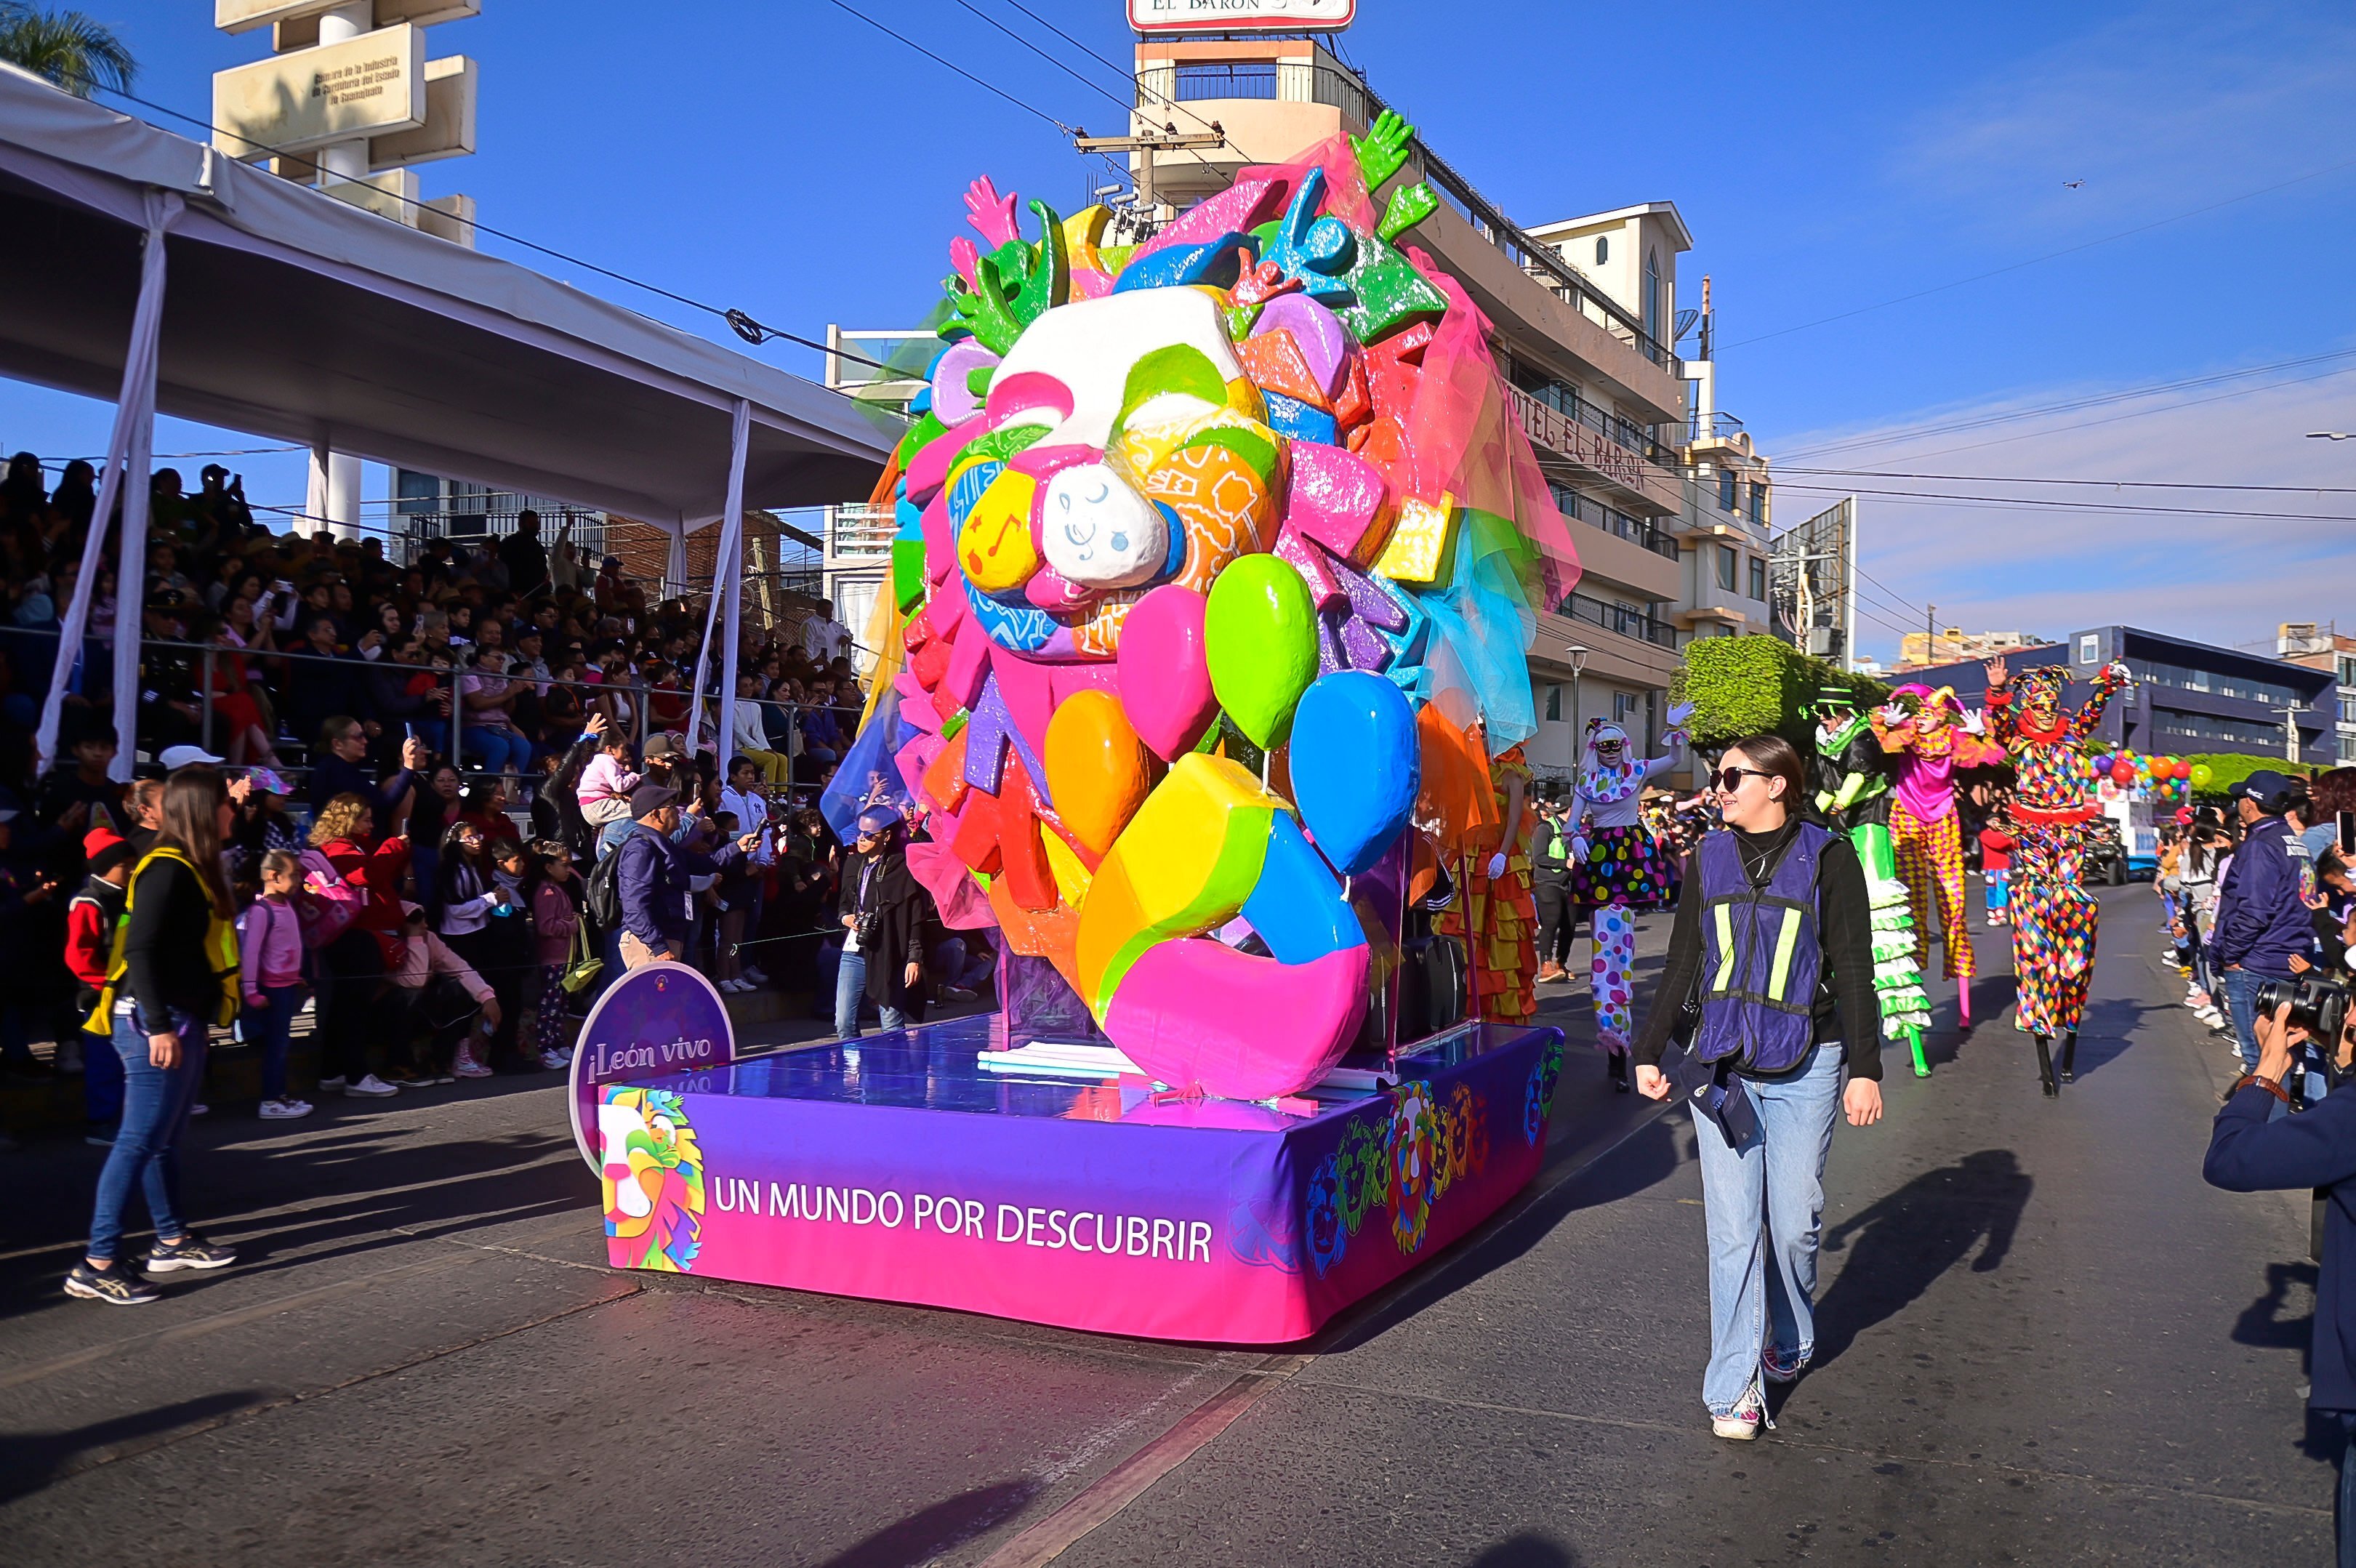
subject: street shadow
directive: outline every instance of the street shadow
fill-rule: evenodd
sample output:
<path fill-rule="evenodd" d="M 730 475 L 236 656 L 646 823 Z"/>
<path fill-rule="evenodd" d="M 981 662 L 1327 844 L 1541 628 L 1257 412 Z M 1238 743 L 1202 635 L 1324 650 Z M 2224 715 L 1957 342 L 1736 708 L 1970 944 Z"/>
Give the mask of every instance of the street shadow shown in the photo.
<path fill-rule="evenodd" d="M 1901 1313 L 1978 1246 L 1971 1272 L 1987 1273 L 2001 1267 L 2034 1185 L 2011 1150 L 1983 1150 L 1965 1156 L 1956 1164 L 1924 1173 L 1862 1212 L 1826 1231 L 1821 1244 L 1826 1252 L 1850 1251 L 1845 1267 L 1816 1305 L 1815 1366 L 1828 1364 L 1847 1349 L 1858 1335 Z"/>
<path fill-rule="evenodd" d="M 1043 1481 L 1026 1477 L 1021 1480 L 969 1489 L 914 1513 L 868 1536 L 819 1564 L 818 1568 L 913 1568 L 986 1531 L 1024 1507 L 1044 1488 Z"/>
<path fill-rule="evenodd" d="M 2175 1007 L 2126 998 L 2091 999 L 2083 1013 L 2074 1061 L 2076 1078 L 2083 1080 L 2128 1051 L 2148 1015 L 2176 1011 Z"/>
<path fill-rule="evenodd" d="M 360 1121 L 297 1140 L 254 1139 L 241 1131 L 206 1129 L 183 1146 L 184 1208 L 196 1224 L 235 1242 L 241 1275 L 262 1273 L 439 1235 L 574 1209 L 593 1212 L 597 1190 L 563 1133 L 467 1140 L 419 1141 L 411 1128 L 382 1130 Z M 33 1244 L 0 1264 L 0 1316 L 54 1301 L 59 1278 L 87 1230 L 97 1175 L 107 1151 L 52 1144 L 48 1160 L 10 1155 L 28 1166 L 24 1241 Z M 134 1199 L 125 1215 L 132 1246 L 145 1247 L 146 1216 Z M 245 1219 L 242 1216 L 299 1202 L 309 1205 L 294 1212 Z"/>
<path fill-rule="evenodd" d="M 1655 1117 L 1631 1133 L 1611 1154 L 1526 1208 L 1493 1219 L 1460 1240 L 1430 1265 L 1410 1276 L 1407 1287 L 1360 1316 L 1346 1317 L 1312 1345 L 1317 1354 L 1336 1354 L 1356 1348 L 1531 1252 L 1569 1215 L 1634 1197 L 1670 1176 L 1693 1153 L 1690 1117 L 1679 1112 Z"/>
<path fill-rule="evenodd" d="M 71 1462 L 78 1456 L 165 1433 L 193 1423 L 208 1422 L 261 1403 L 265 1396 L 252 1390 L 210 1394 L 64 1431 L 0 1434 L 0 1503 L 31 1495 L 62 1476 L 83 1467 Z"/>
<path fill-rule="evenodd" d="M 2309 1367 L 2314 1316 L 2312 1300 L 2319 1275 L 2318 1267 L 2309 1262 L 2268 1263 L 2265 1273 L 2266 1290 L 2239 1315 L 2230 1337 L 2234 1343 L 2261 1348 L 2299 1350 L 2303 1375 Z M 2285 1316 L 2294 1286 L 2308 1292 L 2307 1316 L 2290 1318 Z"/>
<path fill-rule="evenodd" d="M 1493 1544 L 1469 1562 L 1468 1568 L 1580 1568 L 1581 1560 L 1577 1552 L 1542 1534 L 1526 1531 Z"/>

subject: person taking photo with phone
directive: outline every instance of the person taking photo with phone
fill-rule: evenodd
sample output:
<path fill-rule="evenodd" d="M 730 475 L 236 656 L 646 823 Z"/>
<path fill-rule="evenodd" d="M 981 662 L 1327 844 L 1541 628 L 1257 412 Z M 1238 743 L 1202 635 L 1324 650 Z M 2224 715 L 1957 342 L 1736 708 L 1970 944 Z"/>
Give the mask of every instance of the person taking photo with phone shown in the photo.
<path fill-rule="evenodd" d="M 1800 817 L 1806 768 L 1791 744 L 1770 734 L 1740 739 L 1724 751 L 1711 781 L 1724 827 L 1705 836 L 1688 857 L 1663 978 L 1633 1050 L 1638 1092 L 1665 1101 L 1673 1088 L 1660 1064 L 1682 1017 L 1693 1027 L 1685 1090 L 1694 1105 L 1704 1193 L 1712 1344 L 1702 1386 L 1715 1436 L 1752 1440 L 1767 1417 L 1763 1382 L 1793 1383 L 1814 1354 L 1814 1306 L 1823 1204 L 1822 1176 L 1837 1115 L 1866 1128 L 1881 1118 L 1879 1019 L 1873 983 L 1869 897 L 1863 869 L 1849 841 Z"/>

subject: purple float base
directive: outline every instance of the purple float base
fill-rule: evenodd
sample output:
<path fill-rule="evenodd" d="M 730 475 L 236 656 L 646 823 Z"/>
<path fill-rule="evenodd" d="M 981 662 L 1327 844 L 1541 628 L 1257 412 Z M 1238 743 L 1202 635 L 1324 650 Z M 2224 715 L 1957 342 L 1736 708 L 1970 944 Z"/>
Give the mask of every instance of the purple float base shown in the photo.
<path fill-rule="evenodd" d="M 978 1066 L 994 1023 L 987 1016 L 603 1087 L 606 1227 L 613 1264 L 968 1311 L 1119 1335 L 1245 1344 L 1295 1342 L 1481 1224 L 1538 1170 L 1562 1046 L 1558 1030 L 1468 1025 L 1401 1055 L 1398 1087 L 1299 1117 L 1252 1103 L 1157 1097 L 1140 1088 L 994 1073 Z M 651 1222 L 616 1207 L 617 1184 L 632 1180 L 631 1153 L 659 1194 Z M 648 1173 L 644 1150 L 668 1142 L 675 1165 Z M 655 1138 L 628 1136 L 641 1110 Z"/>

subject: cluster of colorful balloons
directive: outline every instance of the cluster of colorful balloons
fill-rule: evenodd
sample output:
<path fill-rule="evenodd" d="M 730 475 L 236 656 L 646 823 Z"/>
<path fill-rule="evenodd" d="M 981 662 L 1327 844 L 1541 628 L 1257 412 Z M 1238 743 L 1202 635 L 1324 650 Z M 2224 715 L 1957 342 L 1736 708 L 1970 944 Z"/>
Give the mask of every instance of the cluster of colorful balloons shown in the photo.
<path fill-rule="evenodd" d="M 2208 766 L 2189 764 L 2179 757 L 2139 754 L 2128 747 L 2115 752 L 2096 755 L 2092 760 L 2097 780 L 2105 780 L 2120 791 L 2141 792 L 2162 803 L 2181 804 L 2188 802 L 2192 790 L 2207 786 L 2210 771 Z"/>

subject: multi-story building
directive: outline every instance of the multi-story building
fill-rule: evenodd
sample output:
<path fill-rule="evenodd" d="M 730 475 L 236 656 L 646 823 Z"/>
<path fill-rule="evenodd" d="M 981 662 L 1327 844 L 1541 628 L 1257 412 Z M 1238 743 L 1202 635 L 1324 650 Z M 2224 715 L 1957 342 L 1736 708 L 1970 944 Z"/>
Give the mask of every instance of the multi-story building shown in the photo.
<path fill-rule="evenodd" d="M 2012 670 L 2062 664 L 2080 683 L 2113 660 L 2124 660 L 2136 680 L 2131 693 L 2110 703 L 2091 741 L 2151 754 L 2242 753 L 2309 765 L 2329 765 L 2334 755 L 2337 672 L 2128 627 L 2111 626 L 2081 630 L 2062 642 L 2004 653 Z M 1976 660 L 1912 671 L 1911 679 L 1934 687 L 1950 685 L 1967 705 L 1984 702 L 1987 687 L 1984 663 Z M 2083 700 L 2087 688 L 2073 684 L 2069 701 Z"/>
<path fill-rule="evenodd" d="M 2356 765 L 2356 638 L 2336 633 L 2336 628 L 2319 628 L 2314 623 L 2283 623 L 2278 629 L 2277 650 L 2286 660 L 2313 669 L 2329 671 L 2336 679 L 2334 743 L 2336 766 Z"/>
<path fill-rule="evenodd" d="M 1740 478 L 1733 507 L 1715 508 L 1715 476 L 1703 497 L 1687 472 L 1687 370 L 1674 350 L 1676 257 L 1692 241 L 1673 204 L 1648 202 L 1523 230 L 1432 150 L 1419 140 L 1402 178 L 1428 180 L 1442 201 L 1413 240 L 1459 281 L 1490 320 L 1515 414 L 1570 525 L 1583 575 L 1572 593 L 1542 609 L 1529 662 L 1540 729 L 1526 750 L 1541 781 L 1566 781 L 1577 763 L 1580 728 L 1591 716 L 1617 719 L 1647 748 L 1656 745 L 1678 645 L 1699 631 L 1766 628 L 1764 493 Z M 1130 162 L 1163 216 L 1225 188 L 1243 166 L 1286 162 L 1339 135 L 1361 135 L 1385 105 L 1315 38 L 1183 38 L 1142 39 L 1136 47 L 1137 104 L 1132 133 L 1201 132 L 1216 124 L 1225 145 L 1139 152 Z M 1727 444 L 1728 462 L 1751 468 L 1747 442 Z M 1705 546 L 1730 551 L 1733 586 L 1721 586 L 1728 566 Z"/>
<path fill-rule="evenodd" d="M 2028 648 L 2050 645 L 2051 639 L 2019 631 L 1966 632 L 1951 627 L 1939 631 L 1934 639 L 1929 631 L 1903 634 L 1896 669 L 1902 671 L 1969 660 L 1986 660 Z"/>

